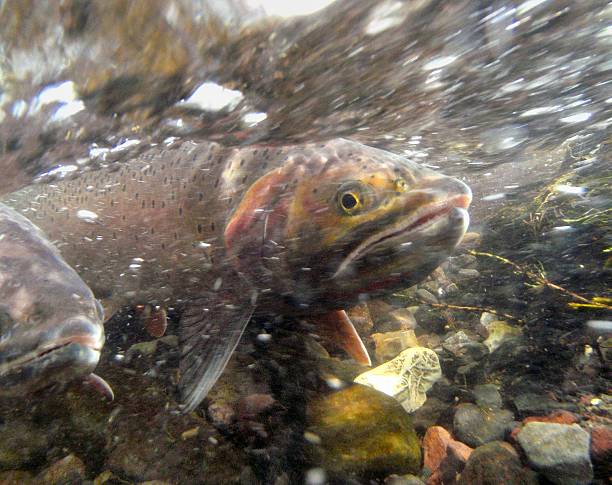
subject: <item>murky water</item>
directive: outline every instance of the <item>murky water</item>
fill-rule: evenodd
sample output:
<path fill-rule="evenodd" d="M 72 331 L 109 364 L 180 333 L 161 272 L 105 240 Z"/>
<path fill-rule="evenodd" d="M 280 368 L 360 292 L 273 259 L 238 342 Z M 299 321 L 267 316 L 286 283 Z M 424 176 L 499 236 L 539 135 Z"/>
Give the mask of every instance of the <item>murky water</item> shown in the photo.
<path fill-rule="evenodd" d="M 346 310 L 373 361 L 373 371 L 355 361 L 314 321 L 279 313 L 253 317 L 224 373 L 199 407 L 188 415 L 178 413 L 181 345 L 178 321 L 190 294 L 164 305 L 118 306 L 106 327 L 106 342 L 96 371 L 116 392 L 112 403 L 82 384 L 0 401 L 0 483 L 256 483 L 502 483 L 605 483 L 610 474 L 611 246 L 610 157 L 612 9 L 606 1 L 336 1 L 305 16 L 248 1 L 69 1 L 54 3 L 4 1 L 0 6 L 0 192 L 7 201 L 13 192 L 33 184 L 82 182 L 83 197 L 106 186 L 136 163 L 157 162 L 168 153 L 168 171 L 185 141 L 244 149 L 246 166 L 263 155 L 291 144 L 326 143 L 338 136 L 383 149 L 467 183 L 473 192 L 468 233 L 451 257 L 416 287 L 399 289 Z M 172 274 L 179 252 L 165 251 L 130 261 L 129 276 L 157 257 Z M 134 192 L 144 205 L 170 201 L 170 189 L 163 184 Z M 212 233 L 223 229 L 223 200 L 210 201 Z M 95 208 L 83 207 L 75 216 L 93 230 L 99 222 Z M 238 178 L 232 164 L 206 191 Z M 148 185 L 139 172 L 126 185 Z M 138 236 L 137 221 L 121 229 Z M 208 239 L 198 249 L 214 257 Z M 70 243 L 83 249 L 90 243 L 80 238 Z M 223 280 L 213 279 L 214 292 L 224 288 Z M 85 276 L 87 261 L 75 269 Z M 271 262 L 277 253 L 265 247 Z M 177 227 L 162 227 L 170 235 Z"/>

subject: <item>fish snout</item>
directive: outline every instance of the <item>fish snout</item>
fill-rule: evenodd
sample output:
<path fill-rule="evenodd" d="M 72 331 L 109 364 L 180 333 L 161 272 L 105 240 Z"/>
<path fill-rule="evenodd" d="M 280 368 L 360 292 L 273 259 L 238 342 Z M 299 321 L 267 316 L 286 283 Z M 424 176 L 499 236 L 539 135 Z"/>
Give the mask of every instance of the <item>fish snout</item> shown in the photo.
<path fill-rule="evenodd" d="M 97 351 L 101 350 L 105 340 L 103 325 L 99 322 L 93 321 L 85 316 L 80 316 L 71 318 L 58 327 L 53 335 L 49 335 L 49 341 L 55 345 L 75 343 Z"/>
<path fill-rule="evenodd" d="M 467 209 L 472 201 L 472 192 L 469 186 L 460 180 L 456 178 L 448 176 L 439 176 L 435 177 L 424 179 L 423 185 L 418 189 L 423 190 L 428 190 L 435 194 L 437 200 L 445 200 L 449 206 L 455 207 L 463 209 Z"/>

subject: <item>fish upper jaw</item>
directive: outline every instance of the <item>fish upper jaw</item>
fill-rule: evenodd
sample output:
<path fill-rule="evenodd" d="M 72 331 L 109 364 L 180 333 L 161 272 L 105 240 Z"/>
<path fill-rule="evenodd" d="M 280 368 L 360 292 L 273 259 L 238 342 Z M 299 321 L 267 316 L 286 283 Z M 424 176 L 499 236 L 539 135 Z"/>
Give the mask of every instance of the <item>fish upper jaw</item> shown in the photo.
<path fill-rule="evenodd" d="M 400 218 L 398 222 L 366 238 L 343 259 L 332 276 L 332 280 L 340 278 L 351 272 L 353 264 L 367 254 L 384 246 L 397 245 L 407 252 L 413 242 L 425 242 L 430 239 L 446 235 L 448 239 L 449 252 L 461 239 L 466 231 L 469 224 L 469 215 L 467 211 L 472 199 L 472 194 L 470 188 L 462 182 L 456 179 L 448 177 L 435 178 L 430 187 L 424 186 L 419 190 L 444 193 L 443 197 L 438 195 L 434 201 L 423 205 L 414 211 L 408 216 Z"/>

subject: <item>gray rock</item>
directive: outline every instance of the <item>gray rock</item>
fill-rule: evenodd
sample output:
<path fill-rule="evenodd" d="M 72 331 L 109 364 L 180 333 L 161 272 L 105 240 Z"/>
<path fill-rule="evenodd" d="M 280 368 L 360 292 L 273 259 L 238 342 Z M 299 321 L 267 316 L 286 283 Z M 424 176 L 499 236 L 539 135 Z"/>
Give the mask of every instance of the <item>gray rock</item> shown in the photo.
<path fill-rule="evenodd" d="M 474 484 L 483 485 L 496 485 L 500 484 L 509 485 L 537 485 L 538 481 L 535 473 L 527 468 L 523 467 L 516 453 L 508 443 L 499 442 L 495 441 L 481 446 L 477 448 L 471 453 L 458 481 L 458 485 L 470 485 Z"/>
<path fill-rule="evenodd" d="M 482 384 L 474 387 L 473 392 L 474 397 L 477 405 L 482 408 L 497 409 L 501 408 L 502 403 L 502 399 L 500 394 L 496 386 L 492 384 Z"/>
<path fill-rule="evenodd" d="M 576 424 L 570 425 L 539 422 L 529 422 L 521 429 L 517 436 L 518 441 L 524 451 L 531 466 L 542 473 L 550 481 L 559 485 L 579 485 L 592 483 L 593 471 L 589 453 L 590 445 L 590 438 L 588 433 Z"/>
<path fill-rule="evenodd" d="M 461 350 L 462 347 L 473 342 L 464 331 L 460 331 L 445 339 L 443 344 L 443 348 L 454 355 L 458 354 Z"/>
<path fill-rule="evenodd" d="M 514 398 L 513 402 L 519 414 L 523 417 L 535 415 L 546 415 L 555 410 L 562 409 L 570 411 L 575 410 L 575 406 L 570 403 L 562 403 L 549 398 L 549 397 L 535 393 L 523 393 Z"/>
<path fill-rule="evenodd" d="M 438 303 L 438 300 L 436 296 L 427 290 L 423 288 L 419 288 L 417 291 L 417 296 L 423 301 L 427 303 Z"/>
<path fill-rule="evenodd" d="M 457 438 L 464 443 L 472 447 L 477 447 L 491 441 L 503 440 L 513 421 L 513 415 L 510 411 L 502 409 L 488 410 L 484 410 L 475 404 L 467 403 L 463 403 L 458 406 L 455 413 L 453 423 L 454 432 Z"/>
<path fill-rule="evenodd" d="M 421 479 L 414 475 L 408 474 L 410 475 L 397 476 L 399 475 L 391 475 L 384 480 L 384 485 L 425 485 Z"/>
<path fill-rule="evenodd" d="M 457 279 L 460 280 L 467 280 L 471 279 L 478 278 L 480 275 L 479 271 L 475 269 L 460 269 L 457 273 Z"/>

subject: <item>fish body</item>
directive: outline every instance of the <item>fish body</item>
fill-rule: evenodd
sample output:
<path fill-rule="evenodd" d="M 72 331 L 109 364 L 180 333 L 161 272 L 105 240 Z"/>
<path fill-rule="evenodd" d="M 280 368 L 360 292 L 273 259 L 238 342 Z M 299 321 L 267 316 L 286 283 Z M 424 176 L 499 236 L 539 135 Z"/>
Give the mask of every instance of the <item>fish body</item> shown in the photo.
<path fill-rule="evenodd" d="M 214 143 L 186 142 L 177 147 L 157 147 L 120 167 L 83 174 L 74 179 L 32 186 L 7 196 L 4 201 L 43 229 L 68 262 L 102 301 L 108 316 L 123 305 L 144 304 L 182 307 L 181 336 L 182 346 L 181 387 L 186 410 L 195 408 L 220 375 L 253 312 L 322 315 L 347 308 L 366 298 L 420 282 L 449 255 L 466 230 L 469 218 L 466 210 L 472 198 L 468 186 L 457 180 L 440 174 L 397 155 L 340 138 L 326 143 L 272 147 L 228 148 Z"/>
<path fill-rule="evenodd" d="M 17 397 L 27 395 L 48 386 L 61 385 L 76 379 L 87 378 L 97 365 L 104 340 L 103 315 L 102 309 L 89 288 L 78 275 L 63 259 L 59 252 L 39 229 L 27 219 L 5 205 L 0 204 L 0 397 Z"/>

